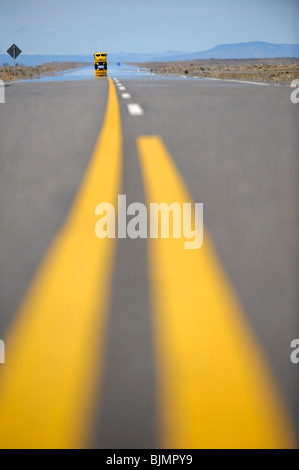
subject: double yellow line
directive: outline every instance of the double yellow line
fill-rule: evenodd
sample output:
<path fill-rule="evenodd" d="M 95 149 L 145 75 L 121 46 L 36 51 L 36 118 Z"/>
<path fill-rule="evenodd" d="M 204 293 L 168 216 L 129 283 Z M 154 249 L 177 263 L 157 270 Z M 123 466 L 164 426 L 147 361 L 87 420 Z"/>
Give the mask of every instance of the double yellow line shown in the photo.
<path fill-rule="evenodd" d="M 117 196 L 120 191 L 122 162 L 122 144 L 120 114 L 114 85 L 109 78 L 109 95 L 105 121 L 88 170 L 64 227 L 56 238 L 34 280 L 6 340 L 6 364 L 1 368 L 0 385 L 0 448 L 68 448 L 89 447 L 92 427 L 92 417 L 101 375 L 105 347 L 106 313 L 108 309 L 115 242 L 111 239 L 98 239 L 94 232 L 95 221 L 94 210 L 100 200 L 116 205 Z M 206 231 L 203 246 L 200 250 L 185 250 L 182 239 L 150 239 L 149 244 L 149 265 L 151 282 L 158 392 L 159 416 L 158 430 L 161 448 L 225 448 L 246 447 L 283 448 L 295 446 L 295 440 L 288 414 L 283 405 L 264 359 L 217 258 Z M 137 142 L 148 204 L 152 202 L 192 202 L 191 198 L 162 141 L 156 136 L 138 138 Z"/>

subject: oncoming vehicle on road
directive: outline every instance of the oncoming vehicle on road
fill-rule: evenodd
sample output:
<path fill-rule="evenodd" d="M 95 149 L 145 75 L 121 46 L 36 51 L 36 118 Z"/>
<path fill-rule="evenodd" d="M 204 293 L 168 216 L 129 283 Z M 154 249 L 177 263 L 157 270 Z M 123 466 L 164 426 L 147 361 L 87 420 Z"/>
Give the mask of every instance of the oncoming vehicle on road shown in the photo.
<path fill-rule="evenodd" d="M 94 55 L 94 63 L 95 71 L 100 70 L 107 70 L 107 53 L 105 52 L 95 52 Z"/>

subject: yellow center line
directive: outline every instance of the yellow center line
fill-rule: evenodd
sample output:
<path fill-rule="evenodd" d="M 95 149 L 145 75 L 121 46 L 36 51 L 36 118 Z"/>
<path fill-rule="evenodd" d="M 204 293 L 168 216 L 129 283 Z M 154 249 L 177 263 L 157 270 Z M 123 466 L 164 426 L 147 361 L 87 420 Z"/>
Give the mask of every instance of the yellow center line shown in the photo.
<path fill-rule="evenodd" d="M 109 92 L 107 108 L 102 130 L 95 147 L 92 159 L 65 224 L 51 246 L 35 277 L 6 340 L 6 364 L 1 368 L 0 385 L 0 448 L 74 448 L 88 446 L 94 401 L 103 362 L 105 324 L 115 247 L 115 240 L 106 238 L 99 240 L 95 234 L 95 209 L 98 203 L 103 201 L 116 205 L 121 182 L 122 160 L 122 138 L 119 108 L 114 83 L 109 78 Z"/>
<path fill-rule="evenodd" d="M 184 240 L 176 238 L 164 239 L 149 239 L 150 280 L 152 288 L 156 358 L 158 374 L 159 432 L 161 448 L 286 448 L 295 446 L 295 438 L 288 414 L 284 407 L 265 360 L 218 260 L 206 230 L 202 248 L 195 250 L 184 249 Z M 137 142 L 148 203 L 193 202 L 171 158 L 159 137 L 155 136 L 138 137 Z"/>

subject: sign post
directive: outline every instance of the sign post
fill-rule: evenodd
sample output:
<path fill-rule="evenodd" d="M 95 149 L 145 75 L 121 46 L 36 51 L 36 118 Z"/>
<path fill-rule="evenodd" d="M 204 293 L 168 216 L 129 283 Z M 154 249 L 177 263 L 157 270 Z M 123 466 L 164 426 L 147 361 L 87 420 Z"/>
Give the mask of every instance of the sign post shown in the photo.
<path fill-rule="evenodd" d="M 7 52 L 14 60 L 14 80 L 16 77 L 16 68 L 15 59 L 20 55 L 22 51 L 14 44 L 7 50 Z"/>

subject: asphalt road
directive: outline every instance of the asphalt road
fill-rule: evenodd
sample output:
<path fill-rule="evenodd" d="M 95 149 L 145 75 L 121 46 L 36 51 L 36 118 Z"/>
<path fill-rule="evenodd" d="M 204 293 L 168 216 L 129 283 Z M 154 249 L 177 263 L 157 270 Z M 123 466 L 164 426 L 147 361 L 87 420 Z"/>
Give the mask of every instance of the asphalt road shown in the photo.
<path fill-rule="evenodd" d="M 299 427 L 298 388 L 298 366 L 290 362 L 290 343 L 298 334 L 298 160 L 298 106 L 290 102 L 290 87 L 250 85 L 233 82 L 151 76 L 115 74 L 117 95 L 120 109 L 123 143 L 121 194 L 127 195 L 127 204 L 134 202 L 146 203 L 145 179 L 142 175 L 136 140 L 139 136 L 160 136 L 194 201 L 204 203 L 204 223 L 214 244 L 215 252 L 226 278 L 241 306 L 255 342 L 259 345 L 275 390 L 279 392 L 295 427 Z M 1 300 L 0 337 L 5 340 L 7 333 L 13 331 L 23 299 L 37 270 L 66 219 L 88 166 L 103 123 L 109 97 L 108 78 L 90 80 L 12 83 L 6 86 L 6 103 L 0 105 L 1 168 L 0 173 L 1 248 L 0 256 L 1 276 L 0 294 Z M 92 431 L 87 446 L 106 448 L 151 448 L 168 446 L 181 447 L 179 438 L 169 439 L 159 432 L 160 414 L 157 342 L 153 309 L 148 239 L 117 239 L 114 268 L 111 278 L 112 287 L 103 336 L 103 363 L 100 368 L 93 408 Z M 207 339 L 217 352 L 214 368 L 228 367 L 216 333 Z M 140 116 L 129 115 L 127 103 L 139 104 L 143 112 Z M 6 363 L 0 365 L 0 374 L 9 366 L 9 350 L 6 350 Z M 247 343 L 240 341 L 240 355 L 247 354 Z M 183 448 L 189 442 L 187 438 L 181 440 Z M 123 98 L 121 93 L 129 93 L 131 98 Z M 231 411 L 223 404 L 223 414 Z"/>

